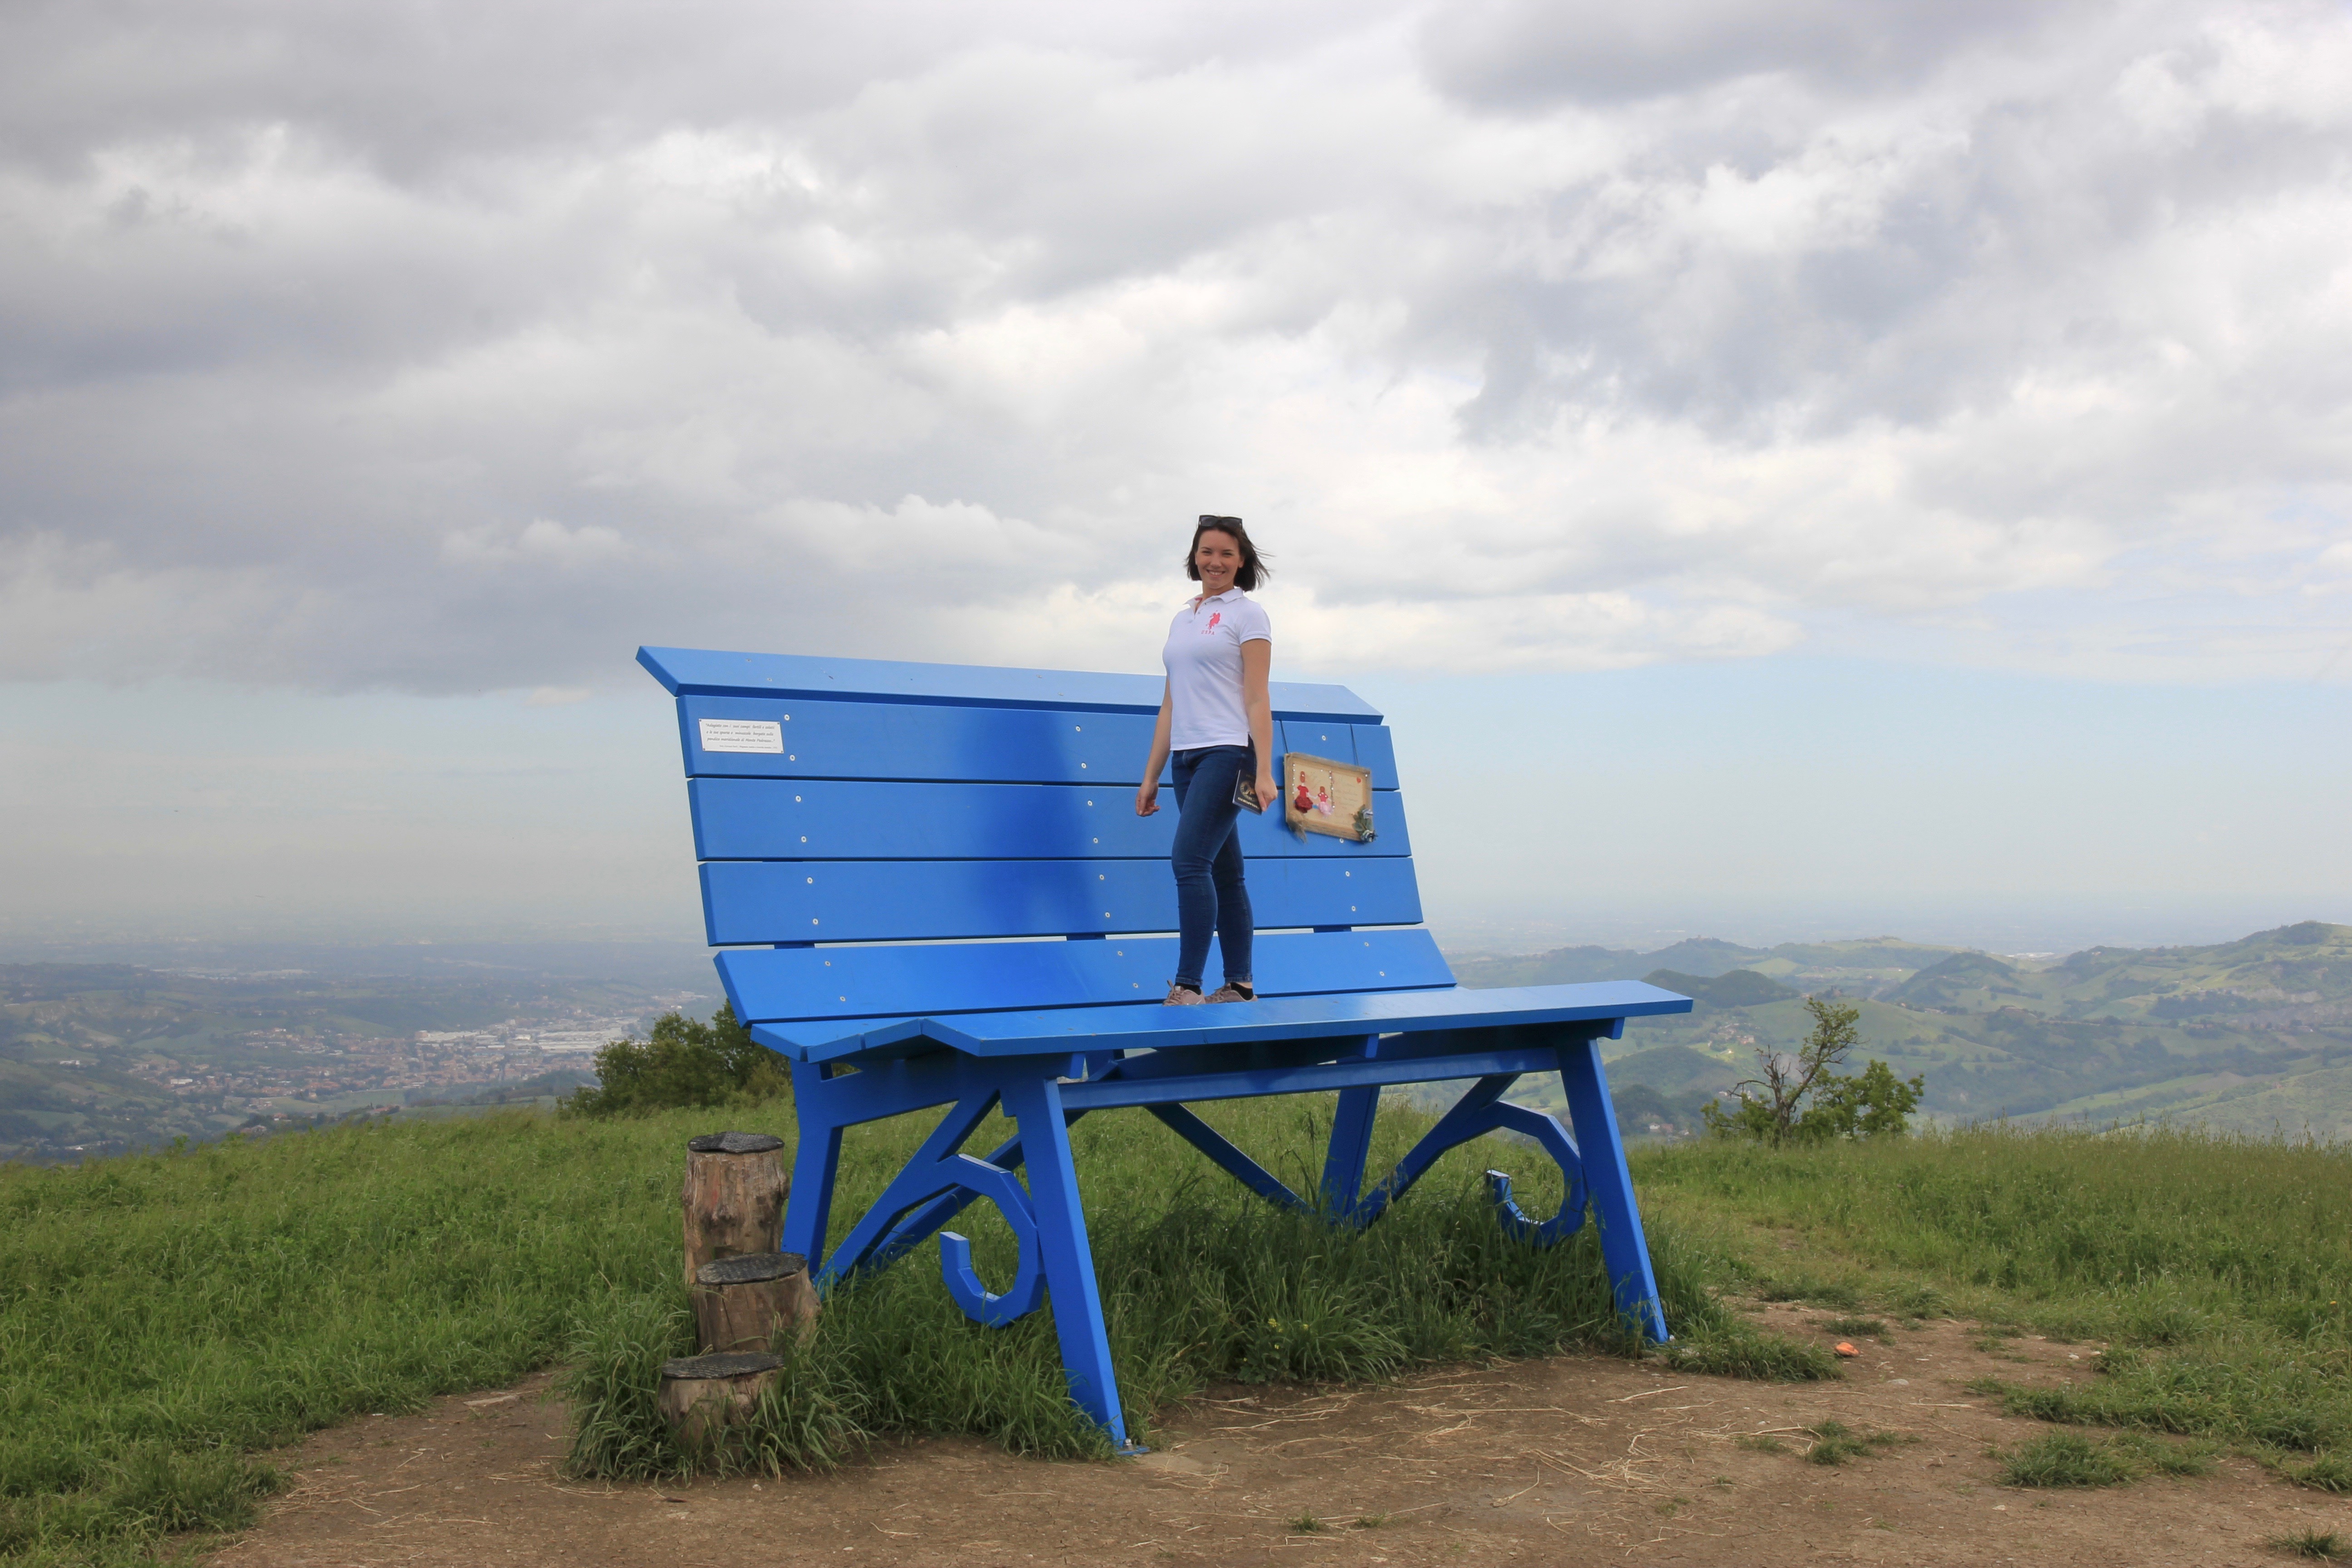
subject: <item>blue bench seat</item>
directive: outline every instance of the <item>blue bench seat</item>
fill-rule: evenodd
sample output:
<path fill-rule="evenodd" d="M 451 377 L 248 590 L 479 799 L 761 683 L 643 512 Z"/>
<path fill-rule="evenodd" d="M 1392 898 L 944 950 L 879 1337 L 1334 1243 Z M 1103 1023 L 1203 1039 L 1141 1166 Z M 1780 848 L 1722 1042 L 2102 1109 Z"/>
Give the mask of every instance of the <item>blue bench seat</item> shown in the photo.
<path fill-rule="evenodd" d="M 1402 991 L 1347 994 L 1265 995 L 1253 1004 L 1222 1005 L 1206 1016 L 1185 1009 L 1171 1018 L 1157 999 L 1150 1005 L 1118 1005 L 938 1014 L 868 1021 L 841 1035 L 803 1025 L 758 1026 L 753 1037 L 799 1061 L 830 1061 L 919 1042 L 923 1049 L 941 1046 L 978 1057 L 1140 1047 L 1154 1049 L 1286 1039 L 1322 1038 L 1613 1020 L 1687 1010 L 1687 1000 L 1638 982 L 1587 986 Z"/>
<path fill-rule="evenodd" d="M 1128 1447 L 1066 1128 L 1095 1110 L 1141 1108 L 1266 1200 L 1355 1226 L 1372 1224 L 1446 1150 L 1493 1131 L 1524 1133 L 1561 1166 L 1568 1197 L 1548 1221 L 1521 1214 L 1502 1173 L 1486 1173 L 1499 1224 L 1531 1246 L 1554 1244 L 1593 1216 L 1620 1308 L 1649 1337 L 1667 1335 L 1599 1053 L 1632 1017 L 1689 1011 L 1690 999 L 1638 983 L 1463 990 L 1423 928 L 1393 744 L 1380 714 L 1341 687 L 1274 684 L 1276 746 L 1366 767 L 1379 830 L 1371 843 L 1286 832 L 1276 815 L 1241 820 L 1257 937 L 1255 1002 L 1174 1008 L 1160 1004 L 1175 963 L 1171 798 L 1149 819 L 1131 807 L 1161 694 L 1156 678 L 644 647 L 637 658 L 676 699 L 708 937 L 734 1013 L 790 1064 L 800 1130 L 782 1247 L 805 1255 L 821 1282 L 886 1265 L 936 1235 L 945 1288 L 974 1321 L 997 1327 L 1050 1304 L 1074 1402 Z M 1226 1098 L 1337 1090 L 1339 1099 L 1318 1192 L 1302 1197 L 1186 1108 Z M 943 1104 L 951 1109 L 877 1201 L 827 1250 L 842 1133 L 850 1126 Z M 1470 1086 L 1416 1147 L 1376 1184 L 1364 1182 L 1372 1122 L 1382 1086 L 1455 1080 Z M 948 1222 L 982 1198 L 1002 1211 L 1021 1246 L 1020 1273 L 1005 1292 L 987 1291 Z M 1574 1127 L 1501 1098 L 1525 1075 L 1557 1073 Z M 1017 1135 L 982 1157 L 962 1145 L 1000 1109 Z"/>

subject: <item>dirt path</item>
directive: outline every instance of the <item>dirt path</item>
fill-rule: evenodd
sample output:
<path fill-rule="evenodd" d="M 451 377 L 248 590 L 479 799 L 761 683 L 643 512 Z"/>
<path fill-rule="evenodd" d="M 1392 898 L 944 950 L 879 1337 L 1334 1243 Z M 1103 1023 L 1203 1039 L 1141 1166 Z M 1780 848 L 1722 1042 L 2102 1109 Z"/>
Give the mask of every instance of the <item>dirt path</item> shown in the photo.
<path fill-rule="evenodd" d="M 217 1568 L 290 1568 L 299 1564 L 844 1564 L 862 1562 L 962 1568 L 1042 1563 L 1433 1563 L 1595 1561 L 1775 1565 L 1851 1559 L 1872 1563 L 2284 1563 L 2267 1538 L 2315 1529 L 2352 1535 L 2352 1502 L 2291 1488 L 2237 1459 L 2207 1477 L 2079 1493 L 2002 1489 L 1985 1449 L 2046 1432 L 1963 1390 L 1972 1377 L 2079 1378 L 2092 1348 L 2022 1341 L 1996 1354 L 1974 1347 L 1975 1331 L 1945 1322 L 1862 1345 L 1844 1384 L 1792 1387 L 1665 1373 L 1616 1361 L 1583 1357 L 1424 1374 L 1389 1387 L 1315 1394 L 1223 1388 L 1162 1429 L 1163 1449 L 1137 1462 L 1087 1464 L 1018 1460 L 974 1442 L 934 1441 L 887 1447 L 833 1477 L 665 1487 L 580 1485 L 555 1475 L 564 1422 L 541 1377 L 502 1394 L 448 1399 L 417 1417 L 374 1417 L 318 1436 L 287 1456 L 299 1479 L 257 1529 L 215 1558 Z M 1916 1439 L 1833 1468 L 1805 1462 L 1803 1427 L 1830 1420 Z M 1781 1307 L 1764 1321 L 1805 1334 L 1819 1313 Z M 1786 1445 L 1778 1454 L 1739 1442 L 1762 1436 Z"/>

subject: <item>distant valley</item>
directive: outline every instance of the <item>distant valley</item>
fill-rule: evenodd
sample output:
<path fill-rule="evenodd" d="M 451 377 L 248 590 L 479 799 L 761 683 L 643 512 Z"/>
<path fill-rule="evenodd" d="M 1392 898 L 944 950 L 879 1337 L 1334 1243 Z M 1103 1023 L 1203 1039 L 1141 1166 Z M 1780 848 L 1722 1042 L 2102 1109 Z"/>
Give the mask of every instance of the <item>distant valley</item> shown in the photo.
<path fill-rule="evenodd" d="M 2144 949 L 2095 948 L 2063 956 L 2009 957 L 1886 939 L 1754 948 L 1703 938 L 1645 953 L 1584 946 L 1530 955 L 1449 955 L 1464 984 L 1479 987 L 1641 978 L 1694 996 L 1691 1016 L 1637 1023 L 1609 1050 L 1612 1088 L 1629 1132 L 1677 1137 L 1694 1130 L 1700 1102 L 1753 1073 L 1756 1049 L 1792 1049 L 1808 1027 L 1802 995 L 1834 992 L 1859 1005 L 1864 1045 L 1855 1057 L 1884 1058 L 1900 1075 L 1925 1074 L 1925 1114 L 1946 1122 L 2005 1117 L 2014 1121 L 2175 1120 L 2257 1136 L 2352 1138 L 2352 927 L 2312 921 L 2290 925 L 2213 946 Z"/>
<path fill-rule="evenodd" d="M 120 963 L 0 963 L 0 1159 L 56 1163 L 246 1130 L 272 1130 L 355 1115 L 425 1113 L 437 1105 L 545 1100 L 588 1081 L 593 1049 L 613 1038 L 640 1031 L 652 1014 L 679 1005 L 709 1007 L 717 998 L 646 984 L 521 973 L 468 977 L 359 976 L 284 972 L 256 973 L 183 973 Z"/>
<path fill-rule="evenodd" d="M 1695 997 L 1690 1016 L 1636 1023 L 1607 1050 L 1614 1100 L 1630 1135 L 1676 1139 L 1696 1130 L 1700 1104 L 1752 1073 L 1757 1048 L 1791 1049 L 1808 1027 L 1802 996 L 1833 991 L 1859 1005 L 1864 1057 L 1926 1077 L 1925 1115 L 1946 1123 L 2007 1116 L 2011 1121 L 2174 1120 L 2252 1134 L 2352 1139 L 2352 927 L 2306 921 L 2212 946 L 2004 956 L 1887 938 L 1755 948 L 1704 938 L 1646 952 L 1583 946 L 1529 955 L 1449 954 L 1462 982 L 1476 987 L 1643 978 Z M 0 1159 L 48 1163 L 362 1114 L 435 1115 L 466 1103 L 541 1102 L 589 1080 L 592 1050 L 673 1006 L 707 1014 L 718 995 L 682 990 L 670 967 L 608 980 L 525 967 L 440 975 L 194 972 L 114 963 L 0 963 Z M 1557 1109 L 1557 1085 L 1514 1097 Z"/>

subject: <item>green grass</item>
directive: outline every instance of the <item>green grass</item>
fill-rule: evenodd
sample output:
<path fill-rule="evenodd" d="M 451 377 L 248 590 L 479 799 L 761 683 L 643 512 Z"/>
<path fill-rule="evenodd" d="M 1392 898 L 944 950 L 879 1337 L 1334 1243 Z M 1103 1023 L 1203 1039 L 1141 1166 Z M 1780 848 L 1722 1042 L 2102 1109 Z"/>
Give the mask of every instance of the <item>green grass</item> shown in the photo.
<path fill-rule="evenodd" d="M 2080 1352 L 2094 1381 L 2056 1386 L 1980 1380 L 2011 1413 L 2059 1423 L 2186 1436 L 2229 1444 L 2304 1486 L 2352 1491 L 2352 1150 L 2168 1131 L 2112 1134 L 1988 1127 L 1895 1141 L 1773 1152 L 1719 1142 L 1633 1157 L 1646 1209 L 1732 1252 L 1748 1237 L 1742 1268 L 1759 1295 L 1830 1305 L 1842 1294 L 1902 1313 L 1935 1307 L 1976 1319 L 1989 1331 L 1978 1348 L 1999 1352 L 2007 1335 L 2030 1331 L 2066 1342 L 2107 1342 L 2104 1352 Z M 2133 1449 L 2134 1474 L 2160 1472 L 2171 1462 L 2153 1449 Z M 1756 1245 L 1758 1229 L 1791 1246 Z"/>
<path fill-rule="evenodd" d="M 2352 1546 L 2338 1532 L 2306 1530 L 2295 1534 L 2270 1538 L 2264 1544 L 2290 1555 L 2334 1562 L 2352 1554 Z"/>
<path fill-rule="evenodd" d="M 2136 1479 L 2140 1472 L 2111 1442 L 2098 1443 L 2075 1431 L 2056 1431 L 2033 1437 L 2007 1451 L 1996 1451 L 2004 1485 L 2032 1488 L 2090 1488 L 2117 1485 Z"/>
<path fill-rule="evenodd" d="M 161 1533 L 236 1528 L 278 1480 L 248 1453 L 359 1413 L 411 1408 L 435 1392 L 500 1384 L 548 1361 L 587 1304 L 609 1293 L 657 1286 L 678 1243 L 658 1223 L 666 1202 L 675 1233 L 675 1163 L 656 1158 L 677 1132 L 655 1126 L 562 1128 L 543 1119 L 503 1115 L 474 1121 L 373 1126 L 54 1169 L 0 1166 L 0 1555 L 35 1562 L 136 1556 Z"/>
<path fill-rule="evenodd" d="M 1863 1302 L 1860 1293 L 1852 1283 L 1825 1280 L 1809 1271 L 1800 1270 L 1785 1274 L 1759 1276 L 1751 1281 L 1751 1291 L 1759 1300 L 1769 1302 L 1796 1302 L 1820 1307 L 1856 1308 Z M 1699 1148 L 1713 1148 L 1712 1144 L 1701 1144 Z"/>
<path fill-rule="evenodd" d="M 1149 1442 L 1151 1414 L 1213 1380 L 1337 1382 L 1381 1379 L 1418 1365 L 1540 1355 L 1569 1345 L 1631 1353 L 1591 1226 L 1549 1250 L 1506 1239 L 1477 1180 L 1483 1164 L 1511 1163 L 1528 1173 L 1537 1211 L 1557 1201 L 1558 1178 L 1507 1143 L 1463 1151 L 1370 1231 L 1334 1230 L 1313 1217 L 1275 1210 L 1199 1162 L 1158 1124 L 1138 1116 L 1127 1124 L 1095 1117 L 1075 1127 L 1093 1247 L 1130 1428 Z M 936 1249 L 926 1246 L 900 1266 L 835 1290 L 803 1355 L 842 1426 L 875 1437 L 947 1433 L 982 1436 L 1015 1452 L 1072 1458 L 1104 1454 L 1103 1437 L 1068 1405 L 1050 1317 L 1042 1313 L 993 1331 L 970 1324 L 939 1287 Z M 664 1348 L 685 1350 L 688 1328 L 675 1306 L 648 1305 L 630 1334 L 576 1346 L 571 1386 L 584 1415 L 572 1468 L 590 1477 L 660 1476 L 709 1465 L 672 1447 L 651 1405 L 651 1372 Z M 1667 1353 L 1675 1364 L 1782 1379 L 1836 1375 L 1820 1349 L 1759 1332 L 1717 1304 L 1705 1285 L 1721 1264 L 1682 1247 L 1670 1225 L 1651 1237 L 1665 1312 L 1681 1335 Z M 1324 1121 L 1315 1102 L 1223 1107 L 1225 1129 L 1297 1186 L 1311 1184 Z M 1018 1260 L 1010 1232 L 992 1209 L 978 1205 L 959 1220 L 985 1278 L 1008 1280 Z M 1382 1120 L 1375 1140 L 1375 1163 L 1399 1156 L 1426 1121 L 1402 1112 Z M 799 1451 L 754 1420 L 769 1465 L 822 1465 L 830 1454 Z M 878 1163 L 860 1180 L 876 1188 L 887 1172 Z"/>
<path fill-rule="evenodd" d="M 597 1123 L 521 1114 L 338 1130 L 54 1170 L 0 1166 L 0 1559 L 25 1564 L 142 1561 L 164 1536 L 236 1529 L 279 1481 L 269 1450 L 308 1430 L 562 1363 L 579 1414 L 572 1463 L 586 1474 L 656 1477 L 685 1469 L 650 1408 L 658 1361 L 688 1347 L 676 1200 L 684 1139 L 719 1122 L 790 1132 L 767 1113 L 677 1112 Z M 1839 1311 L 1963 1316 L 1993 1331 L 2105 1342 L 2096 1378 L 2059 1387 L 1990 1384 L 2014 1413 L 2043 1418 L 2131 1477 L 2190 1472 L 2222 1447 L 2252 1456 L 2297 1485 L 2352 1493 L 2352 1157 L 2326 1150 L 2168 1134 L 2110 1138 L 1990 1130 L 1887 1142 L 1769 1152 L 1719 1142 L 1634 1153 L 1679 1370 L 1787 1378 L 1835 1375 L 1822 1346 L 1759 1333 L 1709 1294 L 1719 1284 Z M 1352 1381 L 1433 1363 L 1535 1355 L 1566 1345 L 1626 1351 L 1590 1230 L 1545 1253 L 1505 1242 L 1476 1184 L 1483 1165 L 1514 1167 L 1531 1213 L 1558 1194 L 1549 1161 L 1501 1141 L 1458 1150 L 1370 1232 L 1335 1232 L 1250 1198 L 1139 1111 L 1094 1114 L 1073 1129 L 1129 1422 L 1148 1435 L 1152 1414 L 1213 1379 Z M 830 1466 L 878 1436 L 957 1432 L 1042 1456 L 1102 1452 L 1064 1396 L 1049 1315 L 983 1331 L 951 1307 L 929 1248 L 831 1298 L 820 1329 L 726 1464 L 772 1470 Z M 1214 1120 L 1296 1187 L 1313 1187 L 1328 1099 L 1228 1105 Z M 840 1225 L 894 1172 L 929 1119 L 864 1128 L 845 1144 Z M 1012 1234 L 984 1204 L 962 1217 L 983 1275 L 1002 1287 L 1014 1266 Z M 1374 1159 L 1393 1160 L 1426 1118 L 1384 1111 Z"/>
<path fill-rule="evenodd" d="M 2002 1484 L 2024 1488 L 2091 1488 L 2124 1484 L 2152 1474 L 2182 1477 L 2201 1476 L 2211 1469 L 2210 1451 L 2202 1446 L 2171 1443 L 2133 1432 L 2095 1440 L 2079 1432 L 2063 1430 L 2046 1433 L 1992 1455 L 2000 1464 Z"/>
<path fill-rule="evenodd" d="M 1887 1324 L 1881 1319 L 1867 1317 L 1845 1316 L 1821 1321 L 1815 1326 L 1824 1331 L 1843 1336 L 1886 1338 L 1888 1331 Z"/>
<path fill-rule="evenodd" d="M 668 1475 L 685 1468 L 650 1411 L 658 1361 L 688 1347 L 677 1198 L 685 1138 L 721 1122 L 791 1133 L 780 1115 L 753 1111 L 572 1122 L 522 1113 L 333 1130 L 56 1169 L 0 1165 L 0 1560 L 25 1564 L 139 1562 L 166 1535 L 238 1529 L 280 1481 L 268 1451 L 305 1432 L 371 1412 L 413 1410 L 436 1394 L 497 1385 L 562 1359 L 580 1413 L 574 1462 L 596 1475 Z M 1073 1129 L 1131 1425 L 1213 1376 L 1261 1380 L 1374 1378 L 1421 1362 L 1538 1354 L 1567 1343 L 1625 1350 L 1590 1232 L 1546 1253 L 1506 1242 L 1475 1184 L 1483 1164 L 1516 1166 L 1533 1213 L 1559 1188 L 1548 1160 L 1493 1141 L 1455 1152 L 1371 1232 L 1338 1235 L 1250 1198 L 1139 1111 L 1090 1116 Z M 831 1300 L 821 1330 L 732 1462 L 769 1469 L 832 1464 L 875 1436 L 955 1431 L 1037 1454 L 1098 1454 L 1102 1443 L 1065 1398 L 1048 1313 L 984 1331 L 954 1310 L 929 1248 Z M 1719 1263 L 1682 1245 L 1671 1222 L 1652 1228 L 1669 1316 L 1717 1354 L 1769 1368 L 1784 1352 L 1714 1306 L 1704 1285 Z M 1218 1123 L 1295 1184 L 1311 1189 L 1328 1100 L 1223 1107 Z M 895 1172 L 929 1118 L 860 1129 L 845 1142 L 839 1226 Z M 1013 1268 L 1012 1234 L 984 1204 L 963 1216 L 983 1274 L 1002 1287 Z M 1392 1159 L 1427 1121 L 1406 1111 L 1382 1117 L 1375 1152 Z"/>
<path fill-rule="evenodd" d="M 1884 1431 L 1866 1433 L 1854 1431 L 1833 1420 L 1805 1429 L 1813 1441 L 1803 1457 L 1815 1465 L 1838 1466 L 1850 1458 L 1870 1457 L 1885 1448 L 1916 1440 L 1906 1435 Z"/>

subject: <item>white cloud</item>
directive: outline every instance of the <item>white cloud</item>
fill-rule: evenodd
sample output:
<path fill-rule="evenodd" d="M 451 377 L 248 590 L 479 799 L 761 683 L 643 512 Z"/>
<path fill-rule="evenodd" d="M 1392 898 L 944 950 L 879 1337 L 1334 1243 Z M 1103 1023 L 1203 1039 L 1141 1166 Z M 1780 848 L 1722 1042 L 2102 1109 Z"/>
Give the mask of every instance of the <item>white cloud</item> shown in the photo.
<path fill-rule="evenodd" d="M 499 7 L 59 7 L 38 16 L 39 69 L 0 63 L 0 676 L 193 674 L 299 686 L 570 691 L 626 679 L 638 640 L 1149 668 L 1192 513 L 1240 511 L 1276 552 L 1281 660 L 1303 672 L 1589 668 L 1823 645 L 2168 679 L 2304 672 L 2330 639 L 2352 488 L 2351 20 L 2329 5 L 1553 5 L 1433 7 L 1064 7 L 690 8 L 691 16 Z"/>
<path fill-rule="evenodd" d="M 501 566 L 516 564 L 567 569 L 597 566 L 623 560 L 629 552 L 619 531 L 593 523 L 572 529 L 552 519 L 534 519 L 510 539 L 501 538 L 496 530 L 485 527 L 450 531 L 441 542 L 442 560 L 461 566 Z"/>

